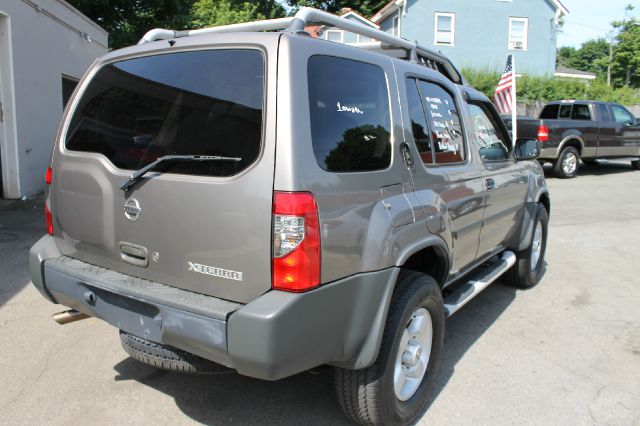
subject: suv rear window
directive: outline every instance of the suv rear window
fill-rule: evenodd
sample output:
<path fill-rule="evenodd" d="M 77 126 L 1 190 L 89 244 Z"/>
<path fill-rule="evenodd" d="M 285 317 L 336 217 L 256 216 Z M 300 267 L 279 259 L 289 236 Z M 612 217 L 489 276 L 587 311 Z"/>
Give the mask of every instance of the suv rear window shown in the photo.
<path fill-rule="evenodd" d="M 308 62 L 308 81 L 312 144 L 317 163 L 325 170 L 335 172 L 350 172 L 380 170 L 389 167 L 391 158 L 390 137 L 390 115 L 387 84 L 384 72 L 379 66 L 342 58 L 317 55 L 311 57 Z"/>
<path fill-rule="evenodd" d="M 165 155 L 216 155 L 242 158 L 241 162 L 175 162 L 160 166 L 157 170 L 178 173 L 217 176 L 230 176 L 244 169 L 258 158 L 261 146 L 264 86 L 264 59 L 262 53 L 254 50 L 207 50 L 142 57 L 113 63 L 101 68 L 89 84 L 73 114 L 66 137 L 66 147 L 70 150 L 104 154 L 117 168 L 132 170 L 138 169 Z"/>

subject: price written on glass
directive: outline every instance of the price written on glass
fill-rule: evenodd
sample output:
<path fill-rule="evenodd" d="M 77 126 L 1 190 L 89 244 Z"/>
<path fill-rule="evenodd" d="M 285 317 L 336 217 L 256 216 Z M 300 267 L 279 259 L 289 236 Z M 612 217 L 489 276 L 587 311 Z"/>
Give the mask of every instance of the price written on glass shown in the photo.
<path fill-rule="evenodd" d="M 459 144 L 452 141 L 452 130 L 454 133 L 455 122 L 453 119 L 452 109 L 448 108 L 450 102 L 446 99 L 443 100 L 437 97 L 431 97 L 427 96 L 425 99 L 433 127 L 433 133 L 437 147 L 439 152 L 448 151 L 456 153 L 459 151 Z"/>

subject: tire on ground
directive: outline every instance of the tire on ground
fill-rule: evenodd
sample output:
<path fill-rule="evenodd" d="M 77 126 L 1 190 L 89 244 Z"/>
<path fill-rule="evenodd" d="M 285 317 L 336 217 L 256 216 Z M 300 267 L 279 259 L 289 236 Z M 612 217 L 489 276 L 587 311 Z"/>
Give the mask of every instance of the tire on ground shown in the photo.
<path fill-rule="evenodd" d="M 188 373 L 214 373 L 231 372 L 233 370 L 182 350 L 153 342 L 147 340 L 120 330 L 120 338 L 123 349 L 133 358 L 145 364 L 161 369 L 175 372 Z"/>
<path fill-rule="evenodd" d="M 521 288 L 530 288 L 536 285 L 540 280 L 543 274 L 544 268 L 544 259 L 545 255 L 548 230 L 548 214 L 545 208 L 541 203 L 537 203 L 535 218 L 530 242 L 527 249 L 516 253 L 516 262 L 505 274 L 505 281 L 510 285 Z M 539 223 L 541 227 L 541 232 L 540 253 L 536 264 L 532 266 L 532 252 L 535 248 L 533 243 L 536 238 L 536 228 Z"/>
<path fill-rule="evenodd" d="M 345 414 L 354 422 L 366 425 L 404 425 L 412 423 L 426 408 L 435 382 L 444 339 L 445 317 L 441 292 L 437 282 L 431 277 L 423 273 L 412 271 L 401 271 L 390 305 L 379 353 L 375 362 L 368 368 L 357 370 L 335 368 L 335 387 L 337 398 Z M 412 315 L 421 308 L 426 309 L 431 319 L 433 333 L 431 343 L 431 350 L 425 373 L 415 393 L 403 402 L 397 397 L 394 388 L 394 373 L 399 353 L 399 347 L 403 333 L 412 320 Z"/>
<path fill-rule="evenodd" d="M 554 168 L 553 168 L 555 176 L 559 178 L 572 178 L 576 176 L 578 170 L 580 158 L 579 154 L 577 149 L 572 146 L 568 146 L 563 149 L 554 164 Z M 564 165 L 565 161 L 571 163 L 571 159 L 575 159 L 575 167 L 565 169 Z"/>

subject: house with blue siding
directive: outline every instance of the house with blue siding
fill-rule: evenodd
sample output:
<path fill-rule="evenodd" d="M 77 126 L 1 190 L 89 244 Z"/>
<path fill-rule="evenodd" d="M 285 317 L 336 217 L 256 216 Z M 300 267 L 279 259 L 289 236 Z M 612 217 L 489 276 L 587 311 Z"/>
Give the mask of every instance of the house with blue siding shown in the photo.
<path fill-rule="evenodd" d="M 449 57 L 458 68 L 467 67 L 502 71 L 509 53 L 514 55 L 517 74 L 542 75 L 554 75 L 556 63 L 556 45 L 560 18 L 569 13 L 560 0 L 392 0 L 372 17 L 371 21 L 382 30 L 419 43 L 425 47 L 438 51 Z"/>

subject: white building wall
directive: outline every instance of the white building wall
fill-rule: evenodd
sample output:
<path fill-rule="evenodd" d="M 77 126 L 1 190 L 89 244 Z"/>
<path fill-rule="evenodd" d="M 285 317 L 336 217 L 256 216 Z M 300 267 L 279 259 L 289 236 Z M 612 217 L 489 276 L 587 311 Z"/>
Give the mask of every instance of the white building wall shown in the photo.
<path fill-rule="evenodd" d="M 10 98 L 5 90 L 1 93 L 5 115 L 4 134 L 0 132 L 0 153 L 2 160 L 4 196 L 10 198 L 33 195 L 44 188 L 44 174 L 49 161 L 53 142 L 63 110 L 62 89 L 62 74 L 80 79 L 94 60 L 107 52 L 108 33 L 62 0 L 0 0 L 0 20 L 10 23 L 10 52 L 3 48 L 0 52 L 0 61 L 12 63 L 13 104 L 7 104 L 5 100 Z M 0 74 L 3 88 L 10 88 L 10 75 Z M 6 130 L 15 125 L 15 138 Z M 17 147 L 17 169 L 12 151 Z M 16 170 L 18 174 L 17 181 L 11 172 Z"/>

